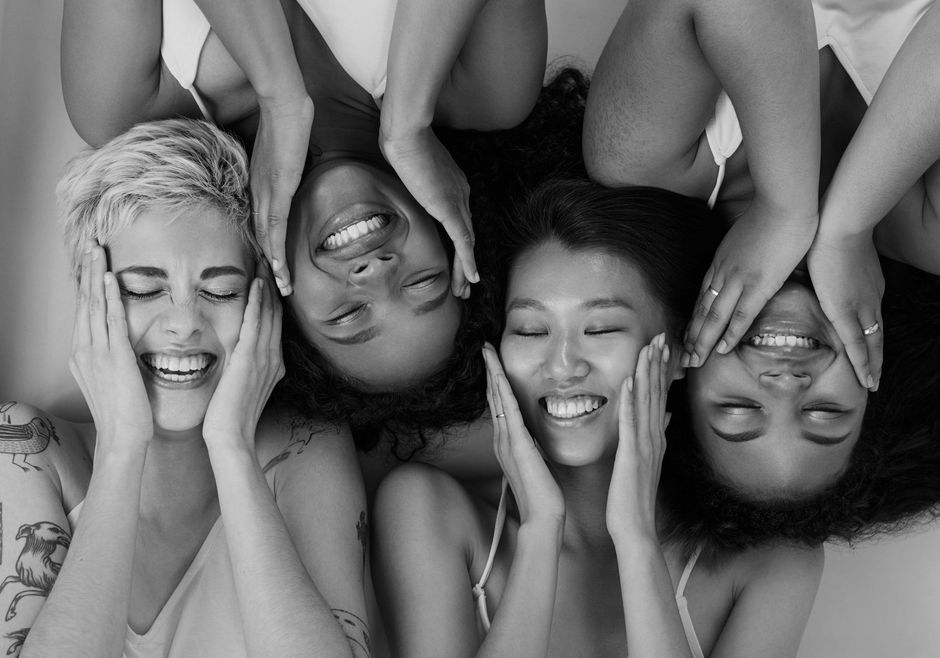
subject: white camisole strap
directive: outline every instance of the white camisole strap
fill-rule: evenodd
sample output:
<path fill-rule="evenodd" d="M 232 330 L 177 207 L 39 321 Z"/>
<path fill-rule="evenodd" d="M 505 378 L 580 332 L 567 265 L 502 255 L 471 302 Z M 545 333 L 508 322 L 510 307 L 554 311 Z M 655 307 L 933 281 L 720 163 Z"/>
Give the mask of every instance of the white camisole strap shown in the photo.
<path fill-rule="evenodd" d="M 698 546 L 690 557 L 683 571 L 676 589 L 676 601 L 688 644 L 693 654 L 694 658 L 704 658 L 704 653 L 699 642 L 688 608 L 687 600 L 684 593 L 688 580 L 697 561 L 701 553 L 702 547 Z"/>
<path fill-rule="evenodd" d="M 480 580 L 473 587 L 472 592 L 477 604 L 478 615 L 485 631 L 489 631 L 490 621 L 486 601 L 486 596 L 484 588 L 491 572 L 502 534 L 504 528 L 507 510 L 507 502 L 508 480 L 504 477 L 502 481 L 500 498 L 497 511 L 497 515 L 489 552 Z"/>

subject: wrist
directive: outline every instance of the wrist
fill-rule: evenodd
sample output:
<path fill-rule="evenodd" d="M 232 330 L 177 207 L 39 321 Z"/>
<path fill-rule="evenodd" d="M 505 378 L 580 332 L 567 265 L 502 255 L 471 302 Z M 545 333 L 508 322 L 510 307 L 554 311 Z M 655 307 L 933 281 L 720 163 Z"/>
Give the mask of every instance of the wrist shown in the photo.
<path fill-rule="evenodd" d="M 552 516 L 530 518 L 521 524 L 518 533 L 518 541 L 520 546 L 524 543 L 531 543 L 531 545 L 549 549 L 560 552 L 563 541 L 564 519 Z"/>
<path fill-rule="evenodd" d="M 631 532 L 626 531 L 620 532 L 610 532 L 619 561 L 645 562 L 661 554 L 661 547 L 657 537 L 648 531 L 637 529 Z"/>
<path fill-rule="evenodd" d="M 424 132 L 430 130 L 432 117 L 423 115 L 419 110 L 405 116 L 397 118 L 391 116 L 385 112 L 385 105 L 383 111 L 381 115 L 379 137 L 380 144 L 387 145 L 392 145 L 397 142 L 410 141 Z"/>

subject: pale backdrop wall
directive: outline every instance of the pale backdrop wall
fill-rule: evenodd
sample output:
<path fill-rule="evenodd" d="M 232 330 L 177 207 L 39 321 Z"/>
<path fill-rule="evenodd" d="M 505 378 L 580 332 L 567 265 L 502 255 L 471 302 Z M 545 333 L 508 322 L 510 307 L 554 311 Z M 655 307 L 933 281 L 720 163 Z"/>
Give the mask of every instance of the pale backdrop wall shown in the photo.
<path fill-rule="evenodd" d="M 56 177 L 64 162 L 82 147 L 65 114 L 59 81 L 58 40 L 62 0 L 0 0 L 0 299 L 0 398 L 28 401 L 70 418 L 83 417 L 86 412 L 66 367 L 71 332 L 72 290 L 67 275 L 65 254 L 56 230 L 53 191 Z M 871 658 L 935 658 L 940 655 L 940 556 L 940 528 L 929 528 L 924 532 L 849 549 L 827 547 L 827 567 L 800 653 L 801 658 L 832 657 Z M 574 53 L 587 67 L 594 64 L 622 7 L 624 0 L 548 0 L 550 31 L 550 57 Z"/>

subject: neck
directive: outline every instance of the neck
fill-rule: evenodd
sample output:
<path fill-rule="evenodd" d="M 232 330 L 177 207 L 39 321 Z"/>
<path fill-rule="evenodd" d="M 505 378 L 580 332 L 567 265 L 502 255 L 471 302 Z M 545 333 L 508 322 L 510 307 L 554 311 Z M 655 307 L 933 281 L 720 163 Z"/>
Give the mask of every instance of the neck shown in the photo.
<path fill-rule="evenodd" d="M 592 464 L 575 467 L 553 466 L 552 470 L 564 496 L 566 507 L 566 515 L 564 541 L 566 547 L 576 551 L 586 550 L 595 554 L 599 551 L 613 551 L 613 543 L 607 529 L 606 516 L 607 496 L 613 470 L 613 459 L 609 458 Z"/>
<path fill-rule="evenodd" d="M 158 430 L 148 448 L 141 485 L 141 515 L 145 518 L 157 518 L 182 514 L 214 514 L 217 510 L 216 486 L 207 448 L 203 439 L 200 427 L 183 432 L 169 432 Z"/>

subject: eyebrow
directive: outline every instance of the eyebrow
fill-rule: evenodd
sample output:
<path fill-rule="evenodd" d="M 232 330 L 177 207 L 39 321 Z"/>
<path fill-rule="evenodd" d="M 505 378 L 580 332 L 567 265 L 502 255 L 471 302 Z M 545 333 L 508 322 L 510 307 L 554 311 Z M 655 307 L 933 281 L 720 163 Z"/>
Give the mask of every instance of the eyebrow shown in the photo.
<path fill-rule="evenodd" d="M 629 310 L 634 310 L 631 304 L 621 298 L 611 297 L 609 298 L 595 298 L 582 303 L 581 308 L 587 310 L 609 308 L 625 308 Z M 506 306 L 506 312 L 518 309 L 528 309 L 540 311 L 546 310 L 545 305 L 536 299 L 528 298 L 516 298 Z"/>
<path fill-rule="evenodd" d="M 415 307 L 412 312 L 415 317 L 427 314 L 441 307 L 446 301 L 451 292 L 449 286 L 446 286 L 440 295 Z"/>
<path fill-rule="evenodd" d="M 327 339 L 335 343 L 343 345 L 348 345 L 361 344 L 369 341 L 376 337 L 379 333 L 378 327 L 373 326 L 358 332 L 349 336 L 339 337 L 330 336 L 324 334 Z"/>
<path fill-rule="evenodd" d="M 711 424 L 710 429 L 718 436 L 723 439 L 730 442 L 738 443 L 750 441 L 762 437 L 765 433 L 764 428 L 755 429 L 737 433 L 727 433 L 720 430 Z M 838 436 L 832 437 L 805 431 L 801 434 L 801 438 L 810 441 L 819 445 L 837 445 L 848 439 L 852 432 L 849 432 Z"/>
<path fill-rule="evenodd" d="M 166 271 L 160 268 L 144 266 L 132 266 L 115 273 L 118 275 L 124 275 L 128 274 L 152 278 L 167 279 L 168 275 Z M 201 280 L 231 275 L 247 277 L 247 273 L 240 268 L 233 266 L 217 266 L 204 269 L 199 276 Z"/>

